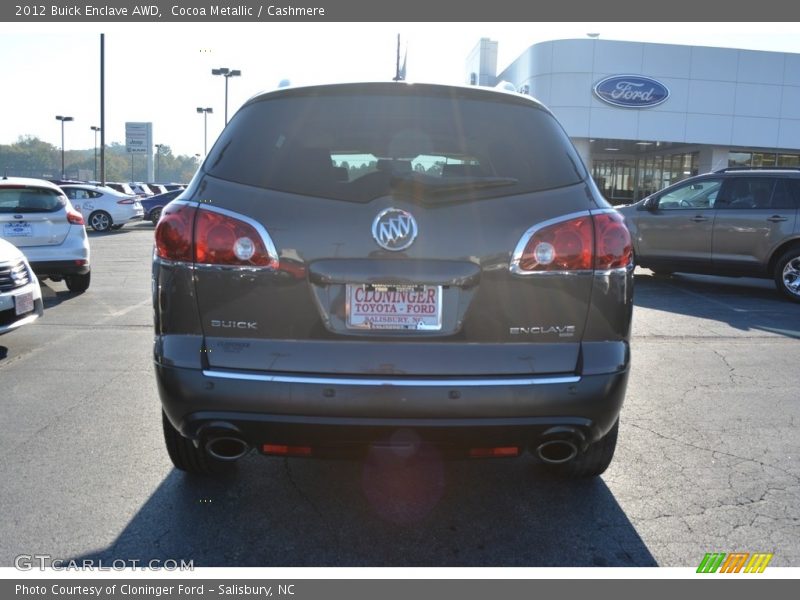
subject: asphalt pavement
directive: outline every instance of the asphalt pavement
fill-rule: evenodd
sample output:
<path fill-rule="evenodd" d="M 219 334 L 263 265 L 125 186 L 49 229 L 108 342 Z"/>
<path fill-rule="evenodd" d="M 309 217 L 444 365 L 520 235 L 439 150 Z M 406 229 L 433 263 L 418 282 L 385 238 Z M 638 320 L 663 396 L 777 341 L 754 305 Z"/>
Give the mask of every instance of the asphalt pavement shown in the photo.
<path fill-rule="evenodd" d="M 0 482 L 0 566 L 12 566 L 18 555 L 45 554 L 58 559 L 192 560 L 198 566 L 694 566 L 709 552 L 774 552 L 771 566 L 800 566 L 800 377 L 800 305 L 782 300 L 769 281 L 692 276 L 654 277 L 649 271 L 637 270 L 631 374 L 615 460 L 604 476 L 591 481 L 565 482 L 546 477 L 530 459 L 445 462 L 430 454 L 408 462 L 377 453 L 362 461 L 320 461 L 246 456 L 233 473 L 209 482 L 172 469 L 163 445 L 159 405 L 151 362 L 152 318 L 149 263 L 152 252 L 152 224 L 142 223 L 107 234 L 90 234 L 94 262 L 91 288 L 84 295 L 70 295 L 63 283 L 44 282 L 46 314 L 39 321 L 0 338 Z"/>

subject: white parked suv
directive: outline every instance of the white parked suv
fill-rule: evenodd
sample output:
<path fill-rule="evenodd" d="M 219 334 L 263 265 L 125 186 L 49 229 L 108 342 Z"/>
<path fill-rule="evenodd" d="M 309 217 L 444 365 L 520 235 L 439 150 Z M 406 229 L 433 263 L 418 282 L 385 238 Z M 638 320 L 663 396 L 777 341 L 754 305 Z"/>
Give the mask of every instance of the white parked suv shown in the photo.
<path fill-rule="evenodd" d="M 75 208 L 80 211 L 89 226 L 100 233 L 113 229 L 120 229 L 124 224 L 144 219 L 144 211 L 139 199 L 134 196 L 121 193 L 108 187 L 85 184 L 65 184 L 60 186 Z"/>
<path fill-rule="evenodd" d="M 22 252 L 12 244 L 0 239 L 0 336 L 33 321 L 43 314 L 43 307 L 41 291 L 37 278 Z"/>
<path fill-rule="evenodd" d="M 86 291 L 90 283 L 90 250 L 83 217 L 73 206 L 59 187 L 45 180 L 13 177 L 2 177 L 0 181 L 0 238 L 4 239 L 17 247 L 23 252 L 39 279 L 64 280 L 69 290 L 78 293 Z"/>

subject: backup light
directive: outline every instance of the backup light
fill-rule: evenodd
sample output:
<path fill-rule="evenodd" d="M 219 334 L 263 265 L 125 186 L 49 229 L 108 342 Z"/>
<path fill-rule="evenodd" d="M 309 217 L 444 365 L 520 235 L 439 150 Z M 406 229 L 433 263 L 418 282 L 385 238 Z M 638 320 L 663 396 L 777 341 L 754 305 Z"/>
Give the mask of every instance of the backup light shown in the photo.
<path fill-rule="evenodd" d="M 242 237 L 237 239 L 234 245 L 234 253 L 236 257 L 243 261 L 248 261 L 253 257 L 256 251 L 256 245 L 249 237 Z"/>

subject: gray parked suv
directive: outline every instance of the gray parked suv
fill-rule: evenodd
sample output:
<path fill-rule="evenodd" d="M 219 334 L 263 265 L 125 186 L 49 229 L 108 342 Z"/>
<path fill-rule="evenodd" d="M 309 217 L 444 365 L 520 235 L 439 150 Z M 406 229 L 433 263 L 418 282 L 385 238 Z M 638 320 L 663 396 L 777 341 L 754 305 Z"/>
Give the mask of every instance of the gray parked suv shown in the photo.
<path fill-rule="evenodd" d="M 751 169 L 729 168 L 683 180 L 635 204 L 619 209 L 625 218 L 633 238 L 636 263 L 658 273 L 687 272 L 721 275 L 773 278 L 780 293 L 791 300 L 800 302 L 800 220 L 797 215 L 800 204 L 800 169 Z"/>
<path fill-rule="evenodd" d="M 157 227 L 153 275 L 155 334 L 154 356 L 167 449 L 176 468 L 206 474 L 252 450 L 280 456 L 351 456 L 380 445 L 408 452 L 433 445 L 444 457 L 512 457 L 528 450 L 555 471 L 572 477 L 602 474 L 612 459 L 628 374 L 633 281 L 630 237 L 621 216 L 605 202 L 553 114 L 531 98 L 486 89 L 398 83 L 369 83 L 283 89 L 255 97 L 237 111 L 184 194 L 165 207 Z"/>

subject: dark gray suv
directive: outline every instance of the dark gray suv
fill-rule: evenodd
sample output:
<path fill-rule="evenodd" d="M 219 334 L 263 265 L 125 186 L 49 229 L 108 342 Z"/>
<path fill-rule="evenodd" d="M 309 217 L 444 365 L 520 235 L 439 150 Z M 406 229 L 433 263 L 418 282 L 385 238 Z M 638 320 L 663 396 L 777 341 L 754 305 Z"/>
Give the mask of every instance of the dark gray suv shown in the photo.
<path fill-rule="evenodd" d="M 369 83 L 283 89 L 255 97 L 245 104 L 229 123 L 184 194 L 166 206 L 157 227 L 153 274 L 155 333 L 154 355 L 167 449 L 176 468 L 207 474 L 255 449 L 270 456 L 357 456 L 369 448 L 386 447 L 409 453 L 432 446 L 445 457 L 501 457 L 530 452 L 561 475 L 592 476 L 603 473 L 613 457 L 628 374 L 633 285 L 630 236 L 620 215 L 605 202 L 553 114 L 531 98 L 487 89 L 399 83 Z"/>
<path fill-rule="evenodd" d="M 800 301 L 800 169 L 753 169 L 729 168 L 683 180 L 635 204 L 620 209 L 632 233 L 637 264 L 662 274 L 685 272 L 730 276 L 747 276 L 773 279 L 779 291 L 789 300 Z"/>

